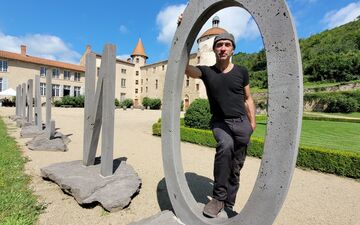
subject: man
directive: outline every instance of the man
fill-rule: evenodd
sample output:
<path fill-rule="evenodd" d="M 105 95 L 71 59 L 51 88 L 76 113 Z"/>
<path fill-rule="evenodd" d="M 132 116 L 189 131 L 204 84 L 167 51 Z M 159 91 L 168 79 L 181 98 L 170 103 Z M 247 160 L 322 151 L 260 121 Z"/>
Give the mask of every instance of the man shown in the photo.
<path fill-rule="evenodd" d="M 248 71 L 244 68 L 231 63 L 231 57 L 234 53 L 235 43 L 233 35 L 229 33 L 223 33 L 215 37 L 213 45 L 213 50 L 216 57 L 216 64 L 212 66 L 195 66 L 188 65 L 185 72 L 186 75 L 195 78 L 202 79 L 205 85 L 212 115 L 211 124 L 212 131 L 217 143 L 214 165 L 214 176 L 213 197 L 211 201 L 205 205 L 203 212 L 205 215 L 213 218 L 217 216 L 225 207 L 232 211 L 235 201 L 237 192 L 239 188 L 240 171 L 243 166 L 245 159 L 250 137 L 256 126 L 255 115 L 255 107 L 250 92 Z"/>

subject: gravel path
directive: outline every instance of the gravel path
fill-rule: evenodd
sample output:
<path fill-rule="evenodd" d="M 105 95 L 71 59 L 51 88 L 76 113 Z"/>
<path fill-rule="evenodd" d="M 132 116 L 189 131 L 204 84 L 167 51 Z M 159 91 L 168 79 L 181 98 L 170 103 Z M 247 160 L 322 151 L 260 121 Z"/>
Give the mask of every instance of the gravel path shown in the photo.
<path fill-rule="evenodd" d="M 114 157 L 126 157 L 128 164 L 132 165 L 139 175 L 143 183 L 139 194 L 133 200 L 128 208 L 114 213 L 108 213 L 99 206 L 83 208 L 70 196 L 63 193 L 58 186 L 53 183 L 43 180 L 40 176 L 40 168 L 53 163 L 82 159 L 83 131 L 83 109 L 53 108 L 52 115 L 56 122 L 56 126 L 64 134 L 70 135 L 69 152 L 36 152 L 28 150 L 23 146 L 27 139 L 19 139 L 20 130 L 14 126 L 14 122 L 5 118 L 9 131 L 18 141 L 24 153 L 30 160 L 26 165 L 26 173 L 30 174 L 32 178 L 31 187 L 39 197 L 39 201 L 47 205 L 45 212 L 41 214 L 38 223 L 42 225 L 91 224 L 116 224 L 123 225 L 149 217 L 163 210 L 171 208 L 165 186 L 161 153 L 161 139 L 151 135 L 151 126 L 161 115 L 161 111 L 121 110 L 116 110 Z M 276 225 L 360 225 L 360 181 L 333 175 L 296 169 L 288 196 L 279 215 L 275 221 Z M 182 160 L 190 188 L 196 200 L 202 203 L 206 203 L 211 191 L 212 168 L 214 153 L 213 149 L 182 142 Z M 241 178 L 241 185 L 235 209 L 239 212 L 248 198 L 255 182 L 260 163 L 259 159 L 248 157 L 243 168 Z M 14 114 L 15 109 L 0 107 L 0 116 L 4 117 Z"/>

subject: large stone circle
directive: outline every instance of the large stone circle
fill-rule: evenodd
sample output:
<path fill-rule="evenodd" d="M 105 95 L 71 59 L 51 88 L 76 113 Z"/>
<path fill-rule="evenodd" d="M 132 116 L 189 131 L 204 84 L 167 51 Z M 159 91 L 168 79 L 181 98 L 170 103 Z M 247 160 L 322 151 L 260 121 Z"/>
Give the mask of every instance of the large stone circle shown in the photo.
<path fill-rule="evenodd" d="M 302 70 L 300 51 L 297 37 L 289 10 L 284 0 L 191 0 L 184 12 L 183 21 L 176 31 L 173 41 L 166 74 L 162 116 L 162 146 L 164 170 L 169 196 L 176 214 L 185 224 L 198 225 L 218 224 L 225 225 L 245 224 L 260 225 L 265 225 L 273 223 L 286 197 L 295 167 L 298 149 L 301 127 L 303 101 Z M 208 219 L 202 215 L 202 209 L 194 199 L 190 191 L 185 178 L 182 163 L 180 148 L 180 125 L 179 121 L 181 96 L 185 69 L 192 46 L 203 24 L 218 10 L 233 6 L 242 7 L 252 15 L 261 32 L 266 52 L 268 77 L 268 116 L 266 137 L 263 157 L 257 179 L 252 192 L 245 206 L 237 216 L 229 219 Z"/>

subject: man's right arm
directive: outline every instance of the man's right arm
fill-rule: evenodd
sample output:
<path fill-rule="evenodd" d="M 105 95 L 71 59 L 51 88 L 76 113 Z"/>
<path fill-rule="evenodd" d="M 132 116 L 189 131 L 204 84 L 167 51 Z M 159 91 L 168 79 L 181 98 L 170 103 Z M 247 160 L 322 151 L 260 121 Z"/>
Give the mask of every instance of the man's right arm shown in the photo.
<path fill-rule="evenodd" d="M 185 72 L 186 75 L 193 78 L 200 78 L 202 75 L 202 73 L 200 69 L 194 66 L 188 65 L 187 66 Z"/>

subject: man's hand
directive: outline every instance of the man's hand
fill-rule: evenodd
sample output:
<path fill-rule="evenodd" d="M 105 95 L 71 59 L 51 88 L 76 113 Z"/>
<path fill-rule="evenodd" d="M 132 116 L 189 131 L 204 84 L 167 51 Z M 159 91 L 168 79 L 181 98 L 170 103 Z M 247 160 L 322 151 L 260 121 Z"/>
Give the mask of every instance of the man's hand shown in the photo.
<path fill-rule="evenodd" d="M 178 27 L 181 23 L 183 18 L 183 14 L 182 12 L 178 18 L 177 23 Z"/>

